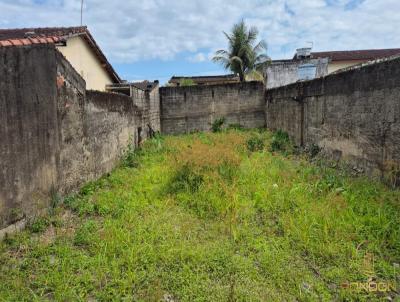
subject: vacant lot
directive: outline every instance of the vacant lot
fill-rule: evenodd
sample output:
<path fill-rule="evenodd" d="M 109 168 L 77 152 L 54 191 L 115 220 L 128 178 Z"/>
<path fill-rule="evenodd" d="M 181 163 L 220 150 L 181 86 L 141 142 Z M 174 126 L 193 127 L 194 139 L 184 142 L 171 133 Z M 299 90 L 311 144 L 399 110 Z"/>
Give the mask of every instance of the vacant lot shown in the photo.
<path fill-rule="evenodd" d="M 54 195 L 53 207 L 45 218 L 38 219 L 24 232 L 0 243 L 0 300 L 9 301 L 333 301 L 364 301 L 399 298 L 400 252 L 400 192 L 361 178 L 350 177 L 343 170 L 330 168 L 304 155 L 293 155 L 293 149 L 283 133 L 273 135 L 268 132 L 233 130 L 214 134 L 202 133 L 179 137 L 157 138 L 147 142 L 140 151 L 128 153 L 121 166 L 109 175 L 84 187 L 78 195 L 68 197 L 62 202 Z M 368 281 L 385 283 L 389 291 L 372 292 L 344 289 L 342 283 Z"/>

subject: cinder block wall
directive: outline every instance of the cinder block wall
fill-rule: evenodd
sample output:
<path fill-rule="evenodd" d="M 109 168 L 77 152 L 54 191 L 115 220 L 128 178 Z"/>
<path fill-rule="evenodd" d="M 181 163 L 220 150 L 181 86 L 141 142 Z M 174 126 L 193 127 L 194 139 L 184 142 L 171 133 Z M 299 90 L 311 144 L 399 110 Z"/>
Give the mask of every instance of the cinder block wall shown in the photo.
<path fill-rule="evenodd" d="M 265 89 L 264 85 L 260 82 L 247 82 L 245 83 L 224 84 L 218 85 L 178 87 L 164 87 L 160 88 L 161 126 L 161 130 L 163 134 L 176 134 L 189 133 L 195 131 L 209 131 L 212 123 L 219 118 L 224 117 L 227 124 L 239 124 L 247 128 L 265 127 L 265 101 L 264 97 Z"/>
<path fill-rule="evenodd" d="M 316 144 L 336 160 L 343 159 L 371 175 L 382 175 L 392 169 L 400 169 L 400 58 L 397 58 L 335 74 L 316 80 L 294 84 L 274 89 L 268 90 L 266 94 L 266 123 L 268 128 L 275 129 L 282 129 L 288 132 L 298 145 L 307 145 Z"/>
<path fill-rule="evenodd" d="M 137 128 L 141 126 L 141 115 L 129 96 L 111 93 L 87 91 L 85 82 L 64 57 L 51 45 L 32 45 L 17 47 L 0 47 L 0 118 L 2 122 L 0 130 L 0 238 L 12 228 L 4 229 L 10 225 L 20 225 L 48 208 L 52 195 L 56 193 L 66 195 L 88 181 L 94 180 L 113 169 L 128 146 L 136 141 Z"/>

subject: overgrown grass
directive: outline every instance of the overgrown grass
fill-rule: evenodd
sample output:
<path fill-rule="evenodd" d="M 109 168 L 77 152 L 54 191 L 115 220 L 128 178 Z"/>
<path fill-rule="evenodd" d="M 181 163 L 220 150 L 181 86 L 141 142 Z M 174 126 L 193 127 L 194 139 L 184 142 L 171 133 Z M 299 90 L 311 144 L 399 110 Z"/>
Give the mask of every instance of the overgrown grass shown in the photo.
<path fill-rule="evenodd" d="M 399 192 L 363 178 L 350 178 L 345 172 L 310 163 L 301 157 L 292 155 L 291 145 L 282 133 L 273 135 L 265 131 L 250 131 L 231 130 L 215 133 L 199 133 L 178 137 L 159 137 L 145 143 L 139 151 L 130 150 L 119 168 L 98 181 L 86 185 L 77 195 L 68 197 L 50 216 L 37 221 L 27 230 L 0 243 L 0 301 L 379 301 L 385 298 L 398 299 L 399 292 L 353 292 L 340 287 L 343 282 L 365 282 L 371 276 L 377 281 L 395 282 L 399 291 L 400 235 Z M 364 260 L 374 258 L 372 266 Z"/>

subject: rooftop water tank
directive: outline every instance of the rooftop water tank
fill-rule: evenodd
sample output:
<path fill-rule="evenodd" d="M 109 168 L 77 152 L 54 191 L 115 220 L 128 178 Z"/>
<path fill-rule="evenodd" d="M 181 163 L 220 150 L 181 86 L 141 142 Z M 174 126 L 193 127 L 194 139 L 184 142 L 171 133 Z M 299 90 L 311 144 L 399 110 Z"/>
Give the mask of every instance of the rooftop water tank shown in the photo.
<path fill-rule="evenodd" d="M 302 81 L 306 80 L 310 80 L 315 78 L 316 76 L 316 65 L 312 64 L 303 64 L 298 67 L 298 80 Z"/>
<path fill-rule="evenodd" d="M 298 48 L 296 51 L 296 57 L 299 58 L 307 58 L 311 56 L 311 49 L 313 48 L 307 47 L 305 48 Z"/>

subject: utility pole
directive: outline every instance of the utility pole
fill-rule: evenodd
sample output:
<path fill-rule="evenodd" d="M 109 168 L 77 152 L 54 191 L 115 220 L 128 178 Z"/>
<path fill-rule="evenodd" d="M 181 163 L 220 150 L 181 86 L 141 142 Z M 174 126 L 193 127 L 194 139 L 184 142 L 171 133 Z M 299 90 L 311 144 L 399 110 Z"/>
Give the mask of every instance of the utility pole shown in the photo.
<path fill-rule="evenodd" d="M 80 20 L 81 18 L 80 23 L 81 27 L 83 24 L 83 1 L 85 0 L 81 0 L 81 15 L 80 15 L 81 17 Z"/>

